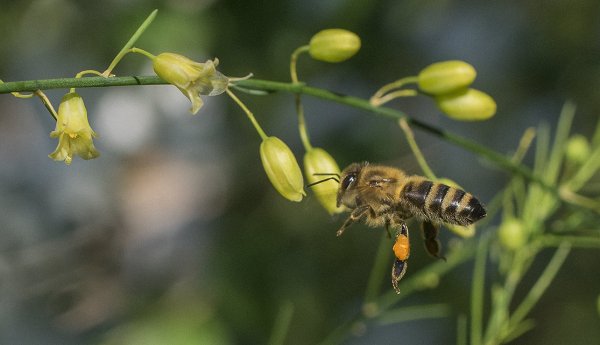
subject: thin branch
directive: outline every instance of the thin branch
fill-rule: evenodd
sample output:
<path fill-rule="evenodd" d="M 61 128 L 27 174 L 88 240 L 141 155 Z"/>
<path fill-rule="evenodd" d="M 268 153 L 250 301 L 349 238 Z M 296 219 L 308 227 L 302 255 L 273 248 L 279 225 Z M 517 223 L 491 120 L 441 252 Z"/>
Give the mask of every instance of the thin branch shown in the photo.
<path fill-rule="evenodd" d="M 409 117 L 403 112 L 387 107 L 374 107 L 368 100 L 334 92 L 324 89 L 307 86 L 302 83 L 289 83 L 252 79 L 236 81 L 237 85 L 247 89 L 267 91 L 280 91 L 298 94 L 303 94 L 361 109 L 380 116 L 397 120 L 404 118 L 412 125 L 474 153 L 507 170 L 535 182 L 546 190 L 559 197 L 559 192 L 555 187 L 550 185 L 542 178 L 523 165 L 517 164 L 508 156 L 491 149 L 471 140 Z M 10 82 L 0 83 L 0 93 L 20 92 L 64 88 L 106 87 L 113 86 L 144 85 L 168 84 L 157 76 L 130 76 L 128 77 L 111 77 L 67 78 Z"/>

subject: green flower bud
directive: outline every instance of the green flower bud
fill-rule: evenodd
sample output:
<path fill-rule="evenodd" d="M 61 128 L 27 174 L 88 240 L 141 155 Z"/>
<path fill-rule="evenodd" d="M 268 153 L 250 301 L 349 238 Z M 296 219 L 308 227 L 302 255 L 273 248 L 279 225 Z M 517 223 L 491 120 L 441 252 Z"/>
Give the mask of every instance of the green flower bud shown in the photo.
<path fill-rule="evenodd" d="M 153 68 L 156 74 L 163 79 L 178 88 L 192 103 L 191 113 L 196 114 L 203 105 L 200 95 L 216 96 L 226 91 L 230 79 L 215 69 L 219 62 L 218 59 L 208 60 L 204 63 L 196 62 L 182 55 L 171 53 L 162 53 L 153 58 Z"/>
<path fill-rule="evenodd" d="M 335 63 L 344 61 L 350 58 L 357 53 L 361 46 L 360 38 L 354 33 L 343 29 L 326 29 L 319 32 L 312 37 L 309 44 L 309 53 L 311 57 L 317 60 L 326 62 Z"/>
<path fill-rule="evenodd" d="M 336 174 L 340 175 L 340 169 L 337 163 L 326 151 L 320 148 L 314 148 L 305 153 L 304 159 L 304 169 L 306 178 L 309 184 L 320 181 L 327 178 L 327 176 L 320 176 L 314 174 Z M 333 180 L 329 180 L 313 185 L 311 188 L 320 204 L 325 208 L 330 215 L 344 211 L 344 207 L 337 207 L 337 192 L 339 188 L 339 183 Z"/>
<path fill-rule="evenodd" d="M 439 95 L 435 97 L 437 106 L 446 114 L 451 118 L 462 121 L 479 121 L 491 118 L 496 112 L 496 104 L 493 98 L 487 94 L 481 91 L 469 88 L 469 89 L 459 91 L 447 94 Z"/>
<path fill-rule="evenodd" d="M 282 141 L 276 137 L 269 137 L 264 139 L 260 146 L 260 154 L 264 169 L 268 177 L 272 184 L 279 193 L 287 199 L 291 201 L 301 201 L 305 193 L 303 189 L 304 185 L 303 178 L 300 168 L 293 154 L 287 145 Z"/>
<path fill-rule="evenodd" d="M 587 138 L 582 135 L 578 134 L 571 137 L 568 141 L 566 147 L 566 158 L 572 162 L 580 164 L 586 161 L 589 157 L 591 153 L 591 148 Z"/>
<path fill-rule="evenodd" d="M 432 64 L 423 69 L 419 74 L 417 83 L 420 90 L 431 95 L 440 95 L 467 88 L 474 80 L 476 76 L 476 72 L 473 66 L 463 61 L 457 60 L 451 60 Z"/>
<path fill-rule="evenodd" d="M 519 219 L 511 218 L 504 219 L 498 230 L 498 234 L 501 245 L 506 248 L 510 250 L 516 250 L 520 248 L 525 244 L 526 238 L 525 228 L 523 223 Z"/>
<path fill-rule="evenodd" d="M 67 166 L 71 164 L 73 156 L 77 155 L 86 160 L 92 159 L 98 157 L 99 153 L 94 146 L 92 138 L 97 136 L 88 122 L 87 111 L 82 98 L 76 92 L 68 92 L 62 99 L 58 110 L 56 126 L 55 130 L 50 133 L 50 137 L 59 139 L 59 143 L 54 152 L 48 156 L 57 161 L 64 161 Z"/>

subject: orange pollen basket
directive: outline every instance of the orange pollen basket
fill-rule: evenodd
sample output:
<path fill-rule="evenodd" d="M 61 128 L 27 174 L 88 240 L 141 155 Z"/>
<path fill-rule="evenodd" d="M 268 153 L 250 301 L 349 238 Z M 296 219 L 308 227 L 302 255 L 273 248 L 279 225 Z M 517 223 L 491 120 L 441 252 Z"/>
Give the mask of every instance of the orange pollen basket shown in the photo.
<path fill-rule="evenodd" d="M 410 246 L 408 237 L 404 235 L 399 235 L 397 238 L 393 248 L 394 253 L 397 259 L 404 261 L 405 260 L 409 257 L 410 250 Z"/>

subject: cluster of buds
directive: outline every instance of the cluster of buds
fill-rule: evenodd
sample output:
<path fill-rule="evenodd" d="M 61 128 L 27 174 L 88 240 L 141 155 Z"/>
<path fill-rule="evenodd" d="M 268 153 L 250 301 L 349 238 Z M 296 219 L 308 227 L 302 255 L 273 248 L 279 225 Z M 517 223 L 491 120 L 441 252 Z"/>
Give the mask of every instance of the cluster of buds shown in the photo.
<path fill-rule="evenodd" d="M 437 105 L 445 114 L 454 119 L 465 121 L 474 121 L 485 120 L 493 116 L 496 112 L 496 104 L 492 97 L 481 91 L 469 87 L 475 79 L 476 75 L 476 71 L 473 66 L 463 61 L 455 60 L 451 60 L 432 64 L 423 69 L 417 77 L 417 83 L 420 90 L 424 93 L 432 96 L 435 100 Z"/>
<path fill-rule="evenodd" d="M 408 84 L 416 84 L 420 93 L 427 95 L 434 99 L 439 109 L 451 118 L 463 121 L 477 121 L 489 119 L 496 113 L 496 104 L 493 98 L 483 92 L 469 87 L 476 78 L 476 71 L 473 66 L 463 61 L 455 60 L 433 63 L 421 70 L 418 76 L 406 77 L 382 86 L 370 99 L 371 105 L 378 106 L 400 97 L 413 96 L 420 94 L 416 90 L 403 88 Z"/>

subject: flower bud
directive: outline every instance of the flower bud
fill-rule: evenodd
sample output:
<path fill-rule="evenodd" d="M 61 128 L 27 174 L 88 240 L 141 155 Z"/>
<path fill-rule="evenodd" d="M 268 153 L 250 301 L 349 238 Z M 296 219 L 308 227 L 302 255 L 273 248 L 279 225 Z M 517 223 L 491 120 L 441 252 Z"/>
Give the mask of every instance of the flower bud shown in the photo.
<path fill-rule="evenodd" d="M 476 72 L 473 66 L 463 61 L 457 60 L 451 60 L 432 64 L 423 69 L 419 74 L 417 83 L 420 90 L 431 95 L 440 95 L 467 88 L 474 80 L 476 76 Z"/>
<path fill-rule="evenodd" d="M 522 222 L 518 219 L 510 217 L 510 218 L 504 219 L 498 230 L 498 234 L 501 245 L 506 248 L 510 250 L 516 250 L 520 248 L 525 244 L 526 238 L 525 228 Z"/>
<path fill-rule="evenodd" d="M 98 157 L 99 153 L 96 149 L 93 143 L 92 138 L 97 136 L 91 127 L 88 121 L 86 108 L 82 99 L 76 92 L 70 92 L 63 97 L 59 106 L 56 126 L 55 130 L 50 133 L 50 137 L 59 139 L 58 147 L 48 156 L 57 161 L 64 161 L 67 166 L 71 164 L 73 156 L 77 155 L 86 160 L 92 159 Z"/>
<path fill-rule="evenodd" d="M 580 164 L 586 161 L 589 157 L 591 153 L 590 145 L 586 137 L 582 135 L 578 134 L 571 137 L 568 141 L 566 146 L 566 150 L 565 154 L 567 159 L 575 163 Z"/>
<path fill-rule="evenodd" d="M 162 53 L 153 58 L 153 69 L 157 75 L 169 83 L 177 87 L 192 103 L 191 113 L 196 114 L 202 106 L 203 102 L 199 95 L 216 96 L 226 91 L 229 81 L 229 79 L 217 70 L 218 58 L 213 61 L 208 60 L 204 63 L 200 63 L 178 54 L 170 53 Z"/>
<path fill-rule="evenodd" d="M 481 91 L 469 88 L 469 89 L 459 91 L 447 94 L 439 95 L 435 97 L 437 106 L 452 119 L 464 121 L 479 121 L 491 118 L 496 112 L 496 104 L 493 98 L 487 94 Z"/>
<path fill-rule="evenodd" d="M 311 57 L 317 60 L 326 62 L 335 63 L 344 61 L 350 58 L 357 53 L 361 46 L 360 38 L 354 33 L 343 29 L 326 29 L 319 32 L 312 37 L 309 44 L 309 53 Z"/>
<path fill-rule="evenodd" d="M 282 141 L 276 137 L 271 136 L 263 140 L 260 146 L 260 154 L 264 169 L 268 177 L 272 184 L 279 193 L 287 199 L 291 201 L 301 201 L 305 193 L 303 189 L 304 185 L 302 174 L 299 166 L 293 154 L 287 145 Z"/>
<path fill-rule="evenodd" d="M 317 182 L 328 178 L 328 176 L 320 176 L 314 174 L 332 174 L 331 176 L 339 175 L 340 171 L 339 167 L 335 160 L 324 150 L 320 148 L 313 148 L 304 155 L 304 170 L 306 178 L 309 184 Z M 337 207 L 337 192 L 339 188 L 339 183 L 333 180 L 329 180 L 310 186 L 320 204 L 325 208 L 330 215 L 337 213 L 343 212 L 344 207 Z"/>

